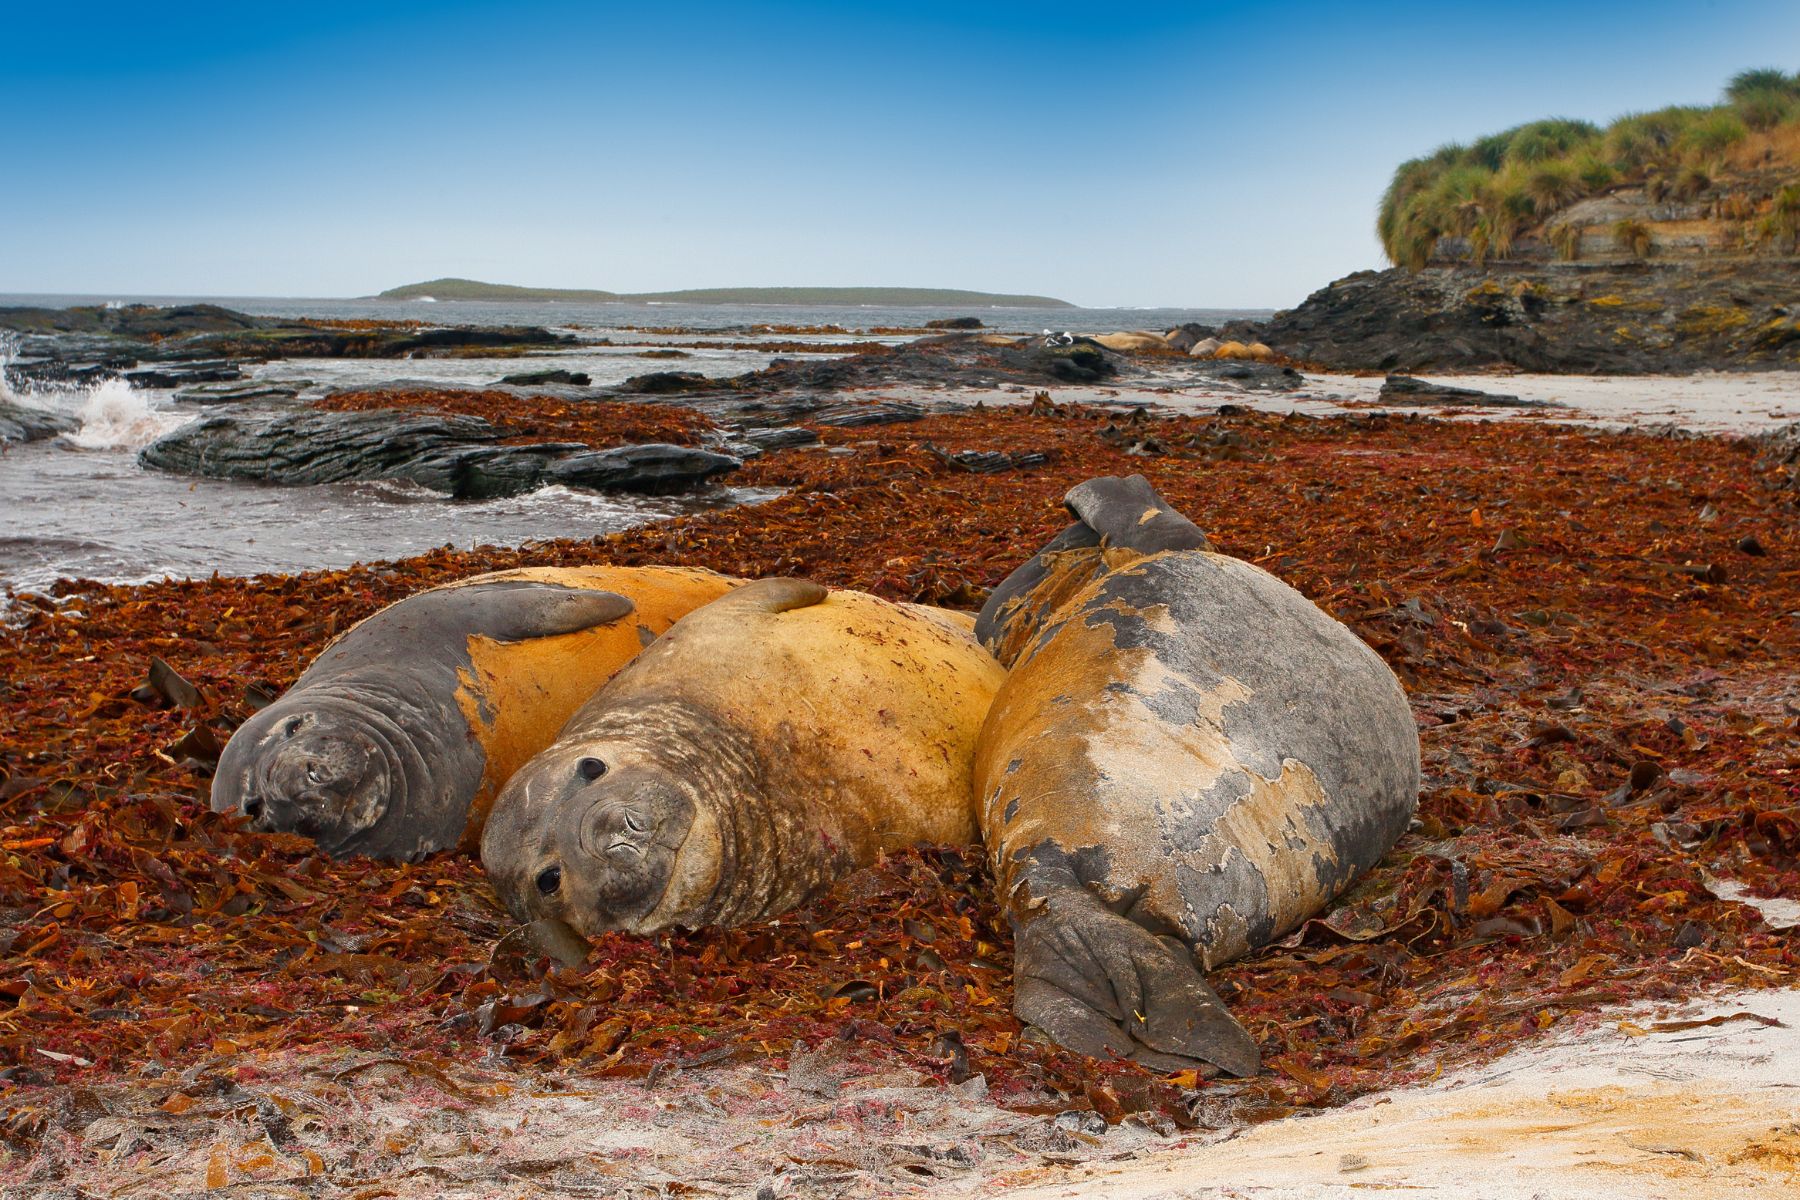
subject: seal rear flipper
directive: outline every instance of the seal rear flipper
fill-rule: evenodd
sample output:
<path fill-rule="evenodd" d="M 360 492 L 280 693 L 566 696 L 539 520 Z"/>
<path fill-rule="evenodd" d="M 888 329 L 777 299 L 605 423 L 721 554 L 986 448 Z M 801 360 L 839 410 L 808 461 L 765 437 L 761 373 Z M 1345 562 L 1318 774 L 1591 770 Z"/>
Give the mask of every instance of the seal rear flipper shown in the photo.
<path fill-rule="evenodd" d="M 1261 1065 L 1258 1048 L 1185 954 L 1178 954 L 1148 930 L 1110 911 L 1084 890 L 1059 895 L 1019 930 L 1015 952 L 1015 1014 L 1025 1023 L 1037 1026 L 1062 1046 L 1101 1058 L 1109 1054 L 1132 1058 L 1162 1070 L 1212 1066 L 1241 1077 L 1255 1074 Z"/>
<path fill-rule="evenodd" d="M 1211 544 L 1202 530 L 1154 491 L 1142 474 L 1125 477 L 1097 477 L 1076 486 L 1065 495 L 1064 502 L 1069 511 L 1103 538 L 1105 544 L 1147 555 L 1172 550 L 1212 550 Z"/>
<path fill-rule="evenodd" d="M 505 581 L 465 587 L 451 587 L 414 597 L 415 601 L 428 599 L 457 607 L 458 625 L 468 633 L 502 643 L 570 634 L 617 622 L 636 611 L 632 599 L 614 592 L 581 589 L 533 581 Z"/>

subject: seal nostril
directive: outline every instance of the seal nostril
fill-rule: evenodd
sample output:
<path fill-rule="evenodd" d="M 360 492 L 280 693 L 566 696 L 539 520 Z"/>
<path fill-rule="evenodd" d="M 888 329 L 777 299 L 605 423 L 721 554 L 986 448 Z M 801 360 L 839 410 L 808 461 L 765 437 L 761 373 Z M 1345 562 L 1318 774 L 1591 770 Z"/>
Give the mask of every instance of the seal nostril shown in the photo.
<path fill-rule="evenodd" d="M 547 896 L 554 894 L 560 888 L 561 876 L 561 871 L 559 867 L 550 867 L 540 872 L 536 879 L 536 885 L 540 894 Z"/>
<path fill-rule="evenodd" d="M 577 768 L 580 775 L 584 780 L 591 781 L 596 780 L 606 774 L 608 769 L 606 764 L 600 758 L 586 757 L 580 760 Z"/>
<path fill-rule="evenodd" d="M 244 815 L 254 820 L 262 815 L 264 808 L 264 802 L 262 798 L 253 796 L 245 799 L 242 804 L 242 811 Z"/>

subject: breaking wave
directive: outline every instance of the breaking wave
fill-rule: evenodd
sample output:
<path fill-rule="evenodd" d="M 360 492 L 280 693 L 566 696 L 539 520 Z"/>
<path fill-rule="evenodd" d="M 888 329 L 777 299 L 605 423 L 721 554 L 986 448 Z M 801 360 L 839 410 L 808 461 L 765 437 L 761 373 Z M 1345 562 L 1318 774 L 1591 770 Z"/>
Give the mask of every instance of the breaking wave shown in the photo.
<path fill-rule="evenodd" d="M 11 382 L 9 368 L 17 353 L 17 341 L 0 337 L 0 401 L 77 417 L 80 427 L 60 437 L 65 445 L 88 450 L 138 449 L 193 417 L 161 407 L 154 393 L 134 390 L 124 380 L 114 379 L 86 386 L 41 386 L 15 389 Z"/>
<path fill-rule="evenodd" d="M 150 393 L 133 389 L 123 380 L 114 378 L 76 392 L 84 397 L 76 413 L 82 423 L 78 429 L 62 436 L 65 443 L 79 448 L 96 450 L 141 448 L 163 434 L 192 419 L 190 415 L 158 408 Z"/>

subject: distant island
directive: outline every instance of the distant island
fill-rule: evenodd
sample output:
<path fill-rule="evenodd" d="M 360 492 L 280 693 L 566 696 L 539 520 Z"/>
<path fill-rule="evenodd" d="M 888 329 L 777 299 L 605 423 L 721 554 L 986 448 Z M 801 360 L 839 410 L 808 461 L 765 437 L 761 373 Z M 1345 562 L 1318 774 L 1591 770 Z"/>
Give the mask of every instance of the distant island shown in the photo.
<path fill-rule="evenodd" d="M 1059 299 L 1035 295 L 989 293 L 959 289 L 897 287 L 753 287 L 693 289 L 660 292 L 622 293 L 591 289 L 534 288 L 456 278 L 444 278 L 392 288 L 378 293 L 378 299 L 407 300 L 547 301 L 581 303 L 632 302 L 715 304 L 828 305 L 851 306 L 987 306 L 1037 308 L 1072 308 L 1077 306 Z"/>

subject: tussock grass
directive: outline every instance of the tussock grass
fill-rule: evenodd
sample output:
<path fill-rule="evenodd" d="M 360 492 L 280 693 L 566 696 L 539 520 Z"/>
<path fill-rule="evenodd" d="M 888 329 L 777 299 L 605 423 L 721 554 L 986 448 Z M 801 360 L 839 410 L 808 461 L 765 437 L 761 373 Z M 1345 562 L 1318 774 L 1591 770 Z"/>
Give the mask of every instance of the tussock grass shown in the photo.
<path fill-rule="evenodd" d="M 1618 247 L 1637 258 L 1648 257 L 1652 247 L 1652 239 L 1650 231 L 1644 223 L 1634 220 L 1627 219 L 1616 222 L 1613 228 L 1613 238 Z"/>
<path fill-rule="evenodd" d="M 1383 196 L 1377 215 L 1377 232 L 1391 262 L 1414 270 L 1427 264 L 1444 238 L 1465 238 L 1476 262 L 1508 257 L 1519 234 L 1585 198 L 1617 186 L 1642 185 L 1653 202 L 1700 198 L 1728 171 L 1791 166 L 1800 177 L 1800 73 L 1760 67 L 1741 72 L 1728 81 L 1722 102 L 1714 106 L 1676 106 L 1622 116 L 1603 128 L 1582 120 L 1554 118 L 1531 122 L 1463 144 L 1451 143 L 1400 165 Z M 1760 242 L 1768 246 L 1794 240 L 1771 214 Z M 1640 244 L 1636 234 L 1620 246 L 1629 249 Z M 1643 254 L 1649 250 L 1647 230 L 1643 231 Z"/>
<path fill-rule="evenodd" d="M 1582 227 L 1571 223 L 1563 223 L 1549 229 L 1549 239 L 1559 259 L 1563 261 L 1576 261 L 1579 257 L 1583 231 Z"/>

